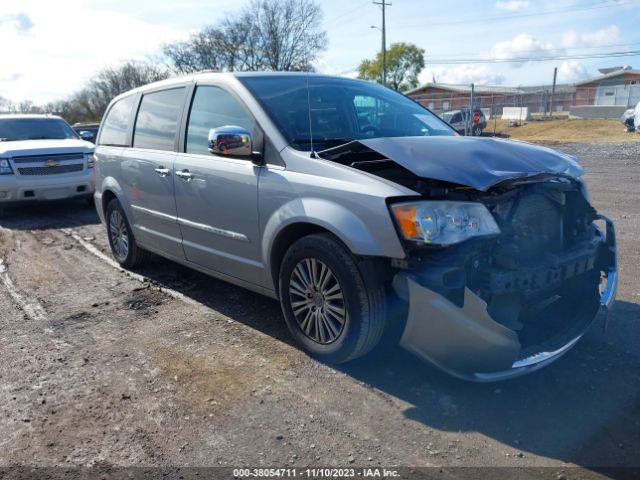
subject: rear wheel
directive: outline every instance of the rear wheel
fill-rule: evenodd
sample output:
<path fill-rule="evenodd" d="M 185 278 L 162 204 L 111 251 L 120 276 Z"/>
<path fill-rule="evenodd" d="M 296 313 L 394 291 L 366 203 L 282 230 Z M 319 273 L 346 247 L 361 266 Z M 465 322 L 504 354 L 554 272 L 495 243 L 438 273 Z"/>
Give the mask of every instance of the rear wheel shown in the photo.
<path fill-rule="evenodd" d="M 478 127 L 473 127 L 472 131 L 472 135 L 475 136 L 482 136 L 483 131 L 482 128 Z"/>
<path fill-rule="evenodd" d="M 142 264 L 148 258 L 149 253 L 139 247 L 136 242 L 124 211 L 120 203 L 116 198 L 109 202 L 106 212 L 106 219 L 108 238 L 112 254 L 121 266 L 128 268 L 132 268 Z"/>
<path fill-rule="evenodd" d="M 324 361 L 338 363 L 349 361 L 365 354 L 378 343 L 384 330 L 386 315 L 386 292 L 383 281 L 384 275 L 374 260 L 358 260 L 339 242 L 329 234 L 315 234 L 303 238 L 294 243 L 286 253 L 281 266 L 279 280 L 280 301 L 287 325 L 297 342 L 308 352 Z"/>

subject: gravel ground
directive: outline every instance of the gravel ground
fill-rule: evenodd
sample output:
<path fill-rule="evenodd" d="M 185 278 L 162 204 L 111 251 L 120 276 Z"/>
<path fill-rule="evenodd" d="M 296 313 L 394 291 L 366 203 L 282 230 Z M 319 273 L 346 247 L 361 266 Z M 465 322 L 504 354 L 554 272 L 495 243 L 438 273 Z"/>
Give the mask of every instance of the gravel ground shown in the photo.
<path fill-rule="evenodd" d="M 640 467 L 640 324 L 640 250 L 637 240 L 640 236 L 640 147 L 639 143 L 595 145 L 557 144 L 552 147 L 580 156 L 594 205 L 617 223 L 621 281 L 606 333 L 600 323 L 562 360 L 533 375 L 497 384 L 470 384 L 446 376 L 396 347 L 337 368 L 315 362 L 293 346 L 276 302 L 159 259 L 137 271 L 151 280 L 143 281 L 122 272 L 88 252 L 69 232 L 76 232 L 84 241 L 107 253 L 106 237 L 94 211 L 79 202 L 7 210 L 0 219 L 0 422 L 0 466 L 78 467 L 106 465 L 160 467 L 378 466 L 445 467 L 509 466 L 515 478 L 522 477 L 527 467 L 548 467 L 547 478 L 597 478 L 609 467 Z M 171 296 L 157 287 L 173 288 L 186 298 Z"/>

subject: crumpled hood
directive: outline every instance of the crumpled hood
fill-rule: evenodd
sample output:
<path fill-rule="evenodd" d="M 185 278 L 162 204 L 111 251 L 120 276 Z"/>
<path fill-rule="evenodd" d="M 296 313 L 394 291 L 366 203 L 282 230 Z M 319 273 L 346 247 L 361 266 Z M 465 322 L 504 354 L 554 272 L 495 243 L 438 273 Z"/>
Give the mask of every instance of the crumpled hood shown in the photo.
<path fill-rule="evenodd" d="M 394 161 L 413 173 L 423 178 L 445 181 L 471 187 L 483 191 L 504 180 L 534 176 L 542 174 L 560 174 L 578 178 L 582 175 L 583 170 L 572 156 L 555 151 L 551 149 L 517 141 L 492 138 L 480 138 L 455 136 L 443 137 L 402 137 L 361 139 L 356 142 Z"/>
<path fill-rule="evenodd" d="M 76 139 L 39 139 L 35 140 L 30 140 L 10 141 L 0 142 L 0 154 L 4 157 L 35 155 L 43 155 L 59 153 L 90 153 L 94 151 L 95 146 L 88 142 Z"/>

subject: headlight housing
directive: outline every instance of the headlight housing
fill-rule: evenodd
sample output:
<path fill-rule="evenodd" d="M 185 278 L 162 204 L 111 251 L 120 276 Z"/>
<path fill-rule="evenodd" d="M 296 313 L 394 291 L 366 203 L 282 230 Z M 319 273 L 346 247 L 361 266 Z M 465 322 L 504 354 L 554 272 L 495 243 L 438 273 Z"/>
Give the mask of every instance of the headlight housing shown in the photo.
<path fill-rule="evenodd" d="M 87 162 L 87 168 L 90 169 L 94 168 L 95 162 L 95 157 L 94 153 L 85 153 L 85 158 Z"/>
<path fill-rule="evenodd" d="M 0 175 L 8 175 L 13 174 L 13 171 L 8 159 L 0 159 Z"/>
<path fill-rule="evenodd" d="M 483 204 L 474 202 L 444 201 L 418 201 L 395 204 L 391 206 L 391 211 L 404 239 L 421 244 L 438 245 L 450 245 L 462 242 L 470 238 L 491 235 L 499 234 L 500 230 L 493 217 Z"/>

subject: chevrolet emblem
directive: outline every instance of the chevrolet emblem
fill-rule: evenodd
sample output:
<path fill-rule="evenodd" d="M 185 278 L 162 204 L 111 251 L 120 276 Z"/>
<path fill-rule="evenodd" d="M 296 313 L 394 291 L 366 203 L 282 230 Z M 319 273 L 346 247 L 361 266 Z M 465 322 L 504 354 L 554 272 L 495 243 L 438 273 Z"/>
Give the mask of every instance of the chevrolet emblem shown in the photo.
<path fill-rule="evenodd" d="M 55 167 L 60 166 L 60 163 L 53 160 L 50 160 L 46 162 L 46 166 L 49 167 Z"/>

